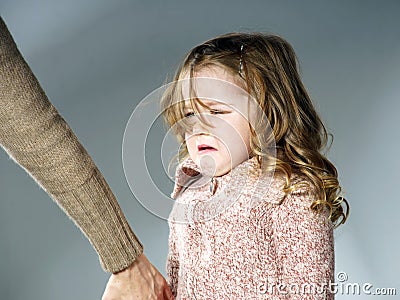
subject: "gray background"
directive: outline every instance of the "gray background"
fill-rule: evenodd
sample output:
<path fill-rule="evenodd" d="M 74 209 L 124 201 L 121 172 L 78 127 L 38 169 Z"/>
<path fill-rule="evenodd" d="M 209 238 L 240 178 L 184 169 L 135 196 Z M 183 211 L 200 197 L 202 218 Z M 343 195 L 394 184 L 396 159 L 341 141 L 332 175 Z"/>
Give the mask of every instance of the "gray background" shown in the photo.
<path fill-rule="evenodd" d="M 30 1 L 0 0 L 0 11 L 21 50 L 51 100 L 71 126 L 102 172 L 116 195 L 130 223 L 144 245 L 147 256 L 164 275 L 168 229 L 166 222 L 147 212 L 133 196 L 125 179 L 121 159 L 122 139 L 125 126 L 136 104 L 145 96 L 164 82 L 167 74 L 173 71 L 184 54 L 195 45 L 218 34 L 234 31 L 265 31 L 279 34 L 291 42 L 301 62 L 303 79 L 324 121 L 335 137 L 329 156 L 338 168 L 342 185 L 351 206 L 351 214 L 347 223 L 336 231 L 336 272 L 345 271 L 349 278 L 348 282 L 371 283 L 376 287 L 397 287 L 399 295 L 399 216 L 398 171 L 400 167 L 398 117 L 400 110 L 400 1 L 124 1 L 54 0 Z M 82 234 L 30 177 L 8 157 L 4 151 L 0 151 L 0 299 L 99 299 L 109 276 L 101 270 L 96 254 Z M 368 296 L 337 296 L 337 298 L 353 298 L 362 299 Z"/>

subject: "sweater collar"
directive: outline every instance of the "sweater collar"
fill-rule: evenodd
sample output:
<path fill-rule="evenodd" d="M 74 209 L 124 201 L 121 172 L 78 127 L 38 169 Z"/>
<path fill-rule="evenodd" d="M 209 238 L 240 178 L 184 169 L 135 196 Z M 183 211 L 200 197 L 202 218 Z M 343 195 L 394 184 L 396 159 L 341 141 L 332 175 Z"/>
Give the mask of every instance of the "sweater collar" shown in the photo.
<path fill-rule="evenodd" d="M 188 157 L 178 165 L 175 175 L 175 183 L 173 191 L 171 194 L 172 199 L 176 199 L 180 193 L 190 186 L 190 188 L 204 187 L 204 186 L 208 187 L 209 192 L 211 196 L 215 195 L 218 191 L 220 191 L 227 182 L 229 182 L 232 176 L 232 170 L 223 175 L 211 177 L 206 175 L 202 174 L 200 169 L 196 163 L 189 157 Z M 252 161 L 253 165 L 256 161 L 254 157 L 243 162 L 233 169 L 246 165 L 244 164 L 249 165 Z M 254 164 L 253 168 L 257 167 Z"/>
<path fill-rule="evenodd" d="M 200 169 L 190 157 L 187 158 L 179 164 L 176 170 L 174 188 L 171 197 L 175 199 L 187 188 L 192 188 L 194 182 L 194 188 L 202 186 L 209 191 L 209 196 L 219 195 L 222 190 L 226 194 L 234 194 L 242 193 L 250 187 L 255 189 L 251 192 L 253 201 L 268 201 L 276 204 L 280 203 L 284 196 L 282 189 L 283 182 L 274 177 L 274 173 L 268 173 L 262 172 L 256 155 L 241 163 L 226 174 L 220 176 L 210 177 L 202 175 Z M 273 195 L 269 192 L 273 184 L 275 188 Z"/>

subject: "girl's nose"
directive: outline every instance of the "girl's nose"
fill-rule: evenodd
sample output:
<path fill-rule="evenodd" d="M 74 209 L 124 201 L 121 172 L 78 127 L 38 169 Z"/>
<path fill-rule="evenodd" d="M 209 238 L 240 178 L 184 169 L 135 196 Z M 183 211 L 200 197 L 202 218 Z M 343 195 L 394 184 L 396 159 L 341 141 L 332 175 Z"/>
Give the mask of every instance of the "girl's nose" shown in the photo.
<path fill-rule="evenodd" d="M 204 122 L 198 119 L 200 118 L 197 117 L 195 122 L 193 126 L 193 134 L 201 134 L 208 133 L 208 128 L 207 130 L 206 124 L 202 123 Z"/>
<path fill-rule="evenodd" d="M 193 134 L 205 134 L 209 135 L 211 132 L 213 125 L 212 119 L 209 118 L 211 117 L 205 114 L 200 115 L 202 116 L 196 116 L 194 117 L 192 130 Z"/>

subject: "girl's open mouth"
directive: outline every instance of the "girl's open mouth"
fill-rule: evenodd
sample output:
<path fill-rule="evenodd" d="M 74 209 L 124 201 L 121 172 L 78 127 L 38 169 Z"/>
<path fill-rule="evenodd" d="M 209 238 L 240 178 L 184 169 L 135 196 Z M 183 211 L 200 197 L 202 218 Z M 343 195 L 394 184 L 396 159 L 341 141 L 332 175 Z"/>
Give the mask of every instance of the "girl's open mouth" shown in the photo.
<path fill-rule="evenodd" d="M 217 149 L 211 146 L 204 144 L 202 144 L 197 146 L 199 154 L 203 154 L 211 152 L 218 151 Z"/>

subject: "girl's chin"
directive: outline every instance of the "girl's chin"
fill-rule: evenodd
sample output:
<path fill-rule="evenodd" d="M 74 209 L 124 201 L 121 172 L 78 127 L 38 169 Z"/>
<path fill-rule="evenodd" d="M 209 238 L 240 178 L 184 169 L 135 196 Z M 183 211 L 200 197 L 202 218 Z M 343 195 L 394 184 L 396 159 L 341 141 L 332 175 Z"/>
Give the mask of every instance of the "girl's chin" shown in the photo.
<path fill-rule="evenodd" d="M 228 155 L 224 155 L 224 153 L 220 151 L 214 151 L 204 154 L 194 153 L 191 157 L 192 159 L 200 169 L 202 174 L 212 177 L 217 176 L 221 176 L 227 173 L 234 167 L 235 163 L 235 159 L 231 160 L 233 159 Z"/>
<path fill-rule="evenodd" d="M 200 157 L 196 162 L 197 166 L 199 166 L 201 173 L 206 176 L 212 177 L 221 176 L 227 173 L 232 169 L 229 165 L 230 161 L 228 163 L 224 163 L 217 161 L 216 161 L 212 158 L 208 157 L 208 158 L 204 157 Z"/>

